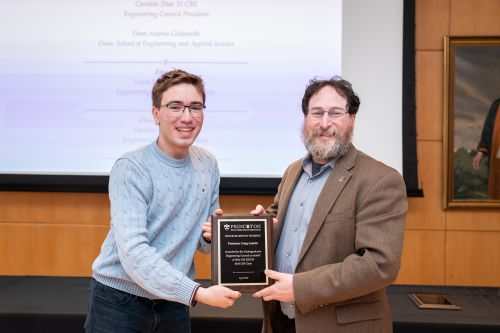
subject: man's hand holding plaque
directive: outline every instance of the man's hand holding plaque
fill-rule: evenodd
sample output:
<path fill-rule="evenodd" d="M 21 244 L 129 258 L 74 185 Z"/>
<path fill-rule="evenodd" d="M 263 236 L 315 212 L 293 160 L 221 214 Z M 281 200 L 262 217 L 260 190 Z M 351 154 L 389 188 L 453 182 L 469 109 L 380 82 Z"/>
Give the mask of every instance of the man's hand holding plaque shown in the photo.
<path fill-rule="evenodd" d="M 233 305 L 237 299 L 241 297 L 241 293 L 230 289 L 221 285 L 213 285 L 207 288 L 204 288 L 200 286 L 197 290 L 195 296 L 195 300 L 202 303 L 212 306 L 220 307 L 225 308 L 229 307 Z M 206 242 L 211 243 L 211 221 L 205 221 L 202 226 L 202 236 Z M 216 209 L 213 215 L 222 215 L 223 213 L 222 209 Z"/>

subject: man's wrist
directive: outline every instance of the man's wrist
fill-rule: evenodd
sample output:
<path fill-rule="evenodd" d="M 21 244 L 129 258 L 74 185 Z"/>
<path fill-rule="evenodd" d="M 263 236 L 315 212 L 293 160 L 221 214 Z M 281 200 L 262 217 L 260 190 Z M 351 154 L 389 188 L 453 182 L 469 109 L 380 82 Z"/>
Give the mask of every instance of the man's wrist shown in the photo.
<path fill-rule="evenodd" d="M 191 307 L 195 306 L 197 303 L 196 297 L 199 290 L 201 286 L 200 284 L 197 284 L 194 289 L 191 296 L 190 301 L 189 303 Z"/>

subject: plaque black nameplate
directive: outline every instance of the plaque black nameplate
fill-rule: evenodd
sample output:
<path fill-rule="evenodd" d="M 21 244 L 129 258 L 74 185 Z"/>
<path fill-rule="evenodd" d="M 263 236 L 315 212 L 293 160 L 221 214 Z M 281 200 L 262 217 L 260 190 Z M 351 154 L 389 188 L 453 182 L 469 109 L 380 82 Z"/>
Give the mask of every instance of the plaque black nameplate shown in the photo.
<path fill-rule="evenodd" d="M 254 292 L 269 286 L 272 282 L 264 273 L 265 269 L 274 269 L 271 251 L 272 241 L 272 217 L 268 215 L 255 216 L 251 215 L 220 215 L 212 217 L 212 242 L 211 246 L 212 254 L 212 284 L 219 284 L 243 292 Z"/>

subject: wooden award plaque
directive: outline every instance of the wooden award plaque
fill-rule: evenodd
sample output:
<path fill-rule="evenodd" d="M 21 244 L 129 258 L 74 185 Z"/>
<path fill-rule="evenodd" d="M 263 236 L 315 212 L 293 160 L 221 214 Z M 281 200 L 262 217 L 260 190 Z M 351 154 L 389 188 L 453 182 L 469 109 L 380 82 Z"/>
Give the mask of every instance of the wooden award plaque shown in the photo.
<path fill-rule="evenodd" d="M 241 292 L 255 292 L 272 284 L 271 280 L 264 274 L 265 269 L 274 269 L 274 256 L 271 252 L 272 244 L 272 217 L 268 215 L 253 216 L 255 215 L 212 215 L 212 233 L 211 254 L 212 284 L 219 284 Z"/>

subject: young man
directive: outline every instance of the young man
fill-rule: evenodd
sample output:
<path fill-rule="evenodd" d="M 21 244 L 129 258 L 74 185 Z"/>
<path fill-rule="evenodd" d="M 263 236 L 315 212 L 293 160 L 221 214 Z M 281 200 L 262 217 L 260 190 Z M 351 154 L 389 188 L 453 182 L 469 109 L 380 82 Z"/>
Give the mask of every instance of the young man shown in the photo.
<path fill-rule="evenodd" d="M 88 313 L 85 325 L 86 332 L 186 332 L 190 332 L 189 307 L 197 301 L 213 306 L 229 307 L 241 294 L 221 286 L 204 288 L 194 281 L 194 256 L 197 249 L 208 252 L 210 247 L 202 233 L 202 225 L 218 207 L 219 173 L 215 158 L 206 150 L 192 146 L 202 127 L 204 116 L 205 92 L 201 78 L 180 70 L 174 70 L 161 76 L 154 85 L 152 93 L 153 104 L 152 113 L 155 124 L 159 126 L 159 135 L 156 141 L 142 148 L 124 155 L 118 159 L 112 169 L 109 184 L 109 193 L 111 205 L 111 225 L 110 230 L 94 263 Z"/>
<path fill-rule="evenodd" d="M 291 164 L 284 174 L 275 199 L 266 212 L 278 218 L 273 230 L 276 271 L 266 271 L 267 276 L 277 281 L 273 285 L 258 292 L 253 296 L 264 298 L 264 332 L 392 332 L 391 316 L 384 287 L 395 280 L 399 267 L 407 207 L 405 186 L 401 176 L 398 172 L 357 150 L 351 143 L 355 118 L 360 102 L 350 83 L 338 77 L 327 80 L 312 80 L 306 90 L 302 102 L 304 117 L 302 136 L 308 152 L 306 157 Z M 258 215 L 266 211 L 259 204 L 251 213 Z"/>

